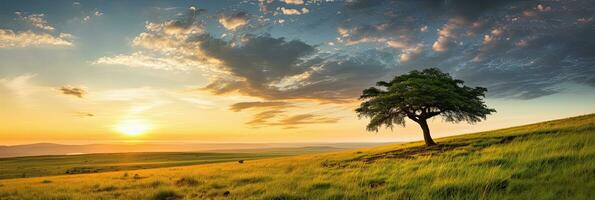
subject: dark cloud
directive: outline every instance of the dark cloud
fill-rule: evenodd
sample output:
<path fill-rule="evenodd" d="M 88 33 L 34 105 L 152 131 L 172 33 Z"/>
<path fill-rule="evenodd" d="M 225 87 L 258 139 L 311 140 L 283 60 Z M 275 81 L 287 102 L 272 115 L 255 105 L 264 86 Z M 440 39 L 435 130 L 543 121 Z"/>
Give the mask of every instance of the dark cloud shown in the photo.
<path fill-rule="evenodd" d="M 350 9 L 355 9 L 355 10 L 372 8 L 380 5 L 388 1 L 386 0 L 351 0 L 346 2 L 346 7 Z"/>
<path fill-rule="evenodd" d="M 288 107 L 292 106 L 291 103 L 285 102 L 273 101 L 275 102 L 242 102 L 234 104 L 230 106 L 230 110 L 237 112 L 241 111 L 245 109 L 254 108 L 263 108 L 278 107 L 276 108 L 283 107 Z"/>
<path fill-rule="evenodd" d="M 387 45 L 387 41 L 395 41 L 394 53 L 402 55 L 395 65 L 393 73 L 404 73 L 410 70 L 437 66 L 472 85 L 488 87 L 488 96 L 502 98 L 531 99 L 553 94 L 564 90 L 562 83 L 578 83 L 592 86 L 595 79 L 595 26 L 592 20 L 595 15 L 595 3 L 591 1 L 575 1 L 571 3 L 562 1 L 470 1 L 464 0 L 442 1 L 423 1 L 382 1 L 399 6 L 374 6 L 365 13 L 383 13 L 383 17 L 371 16 L 367 20 L 347 18 L 342 22 L 338 34 L 345 44 L 351 43 L 355 45 L 376 44 Z M 425 32 L 420 30 L 421 26 L 428 26 Z M 345 36 L 341 36 L 341 31 L 349 30 Z"/>
<path fill-rule="evenodd" d="M 72 95 L 81 98 L 87 93 L 84 89 L 76 87 L 66 86 L 64 86 L 59 89 L 63 94 L 68 95 Z"/>
<path fill-rule="evenodd" d="M 446 1 L 442 0 L 421 0 L 419 1 L 414 1 L 421 7 L 423 11 L 431 12 L 438 15 L 442 15 L 463 17 L 469 19 L 473 19 L 481 16 L 486 13 L 493 12 L 499 9 L 504 9 L 508 6 L 515 2 L 521 2 L 518 0 L 499 0 L 495 1 L 483 0 L 450 0 Z"/>
<path fill-rule="evenodd" d="M 201 42 L 201 50 L 208 56 L 223 61 L 223 67 L 237 78 L 219 78 L 204 88 L 216 94 L 222 94 L 236 91 L 241 93 L 266 99 L 310 99 L 328 101 L 339 101 L 356 97 L 355 91 L 364 88 L 376 78 L 383 76 L 387 71 L 387 65 L 381 62 L 391 59 L 391 55 L 374 51 L 365 52 L 357 56 L 340 56 L 336 55 L 324 57 L 314 55 L 317 51 L 315 47 L 298 40 L 287 41 L 283 38 L 273 38 L 268 35 L 255 36 L 251 35 L 244 35 L 240 46 L 234 46 L 225 41 L 206 35 L 202 35 L 194 39 Z"/>
<path fill-rule="evenodd" d="M 194 17 L 158 24 L 148 23 L 146 32 L 135 38 L 134 44 L 156 51 L 201 63 L 207 63 L 224 72 L 203 88 L 215 94 L 223 94 L 235 92 L 271 101 L 308 100 L 331 102 L 342 102 L 355 100 L 362 90 L 377 81 L 415 69 L 438 67 L 471 85 L 487 87 L 489 97 L 528 99 L 554 94 L 563 90 L 559 85 L 570 82 L 594 86 L 595 74 L 595 27 L 593 21 L 595 10 L 593 1 L 579 0 L 571 3 L 552 1 L 505 1 L 441 0 L 397 1 L 388 0 L 362 1 L 347 1 L 328 22 L 337 22 L 338 39 L 333 47 L 310 44 L 298 39 L 288 39 L 267 34 L 239 34 L 229 38 L 217 38 L 206 32 Z M 237 13 L 224 18 L 247 18 L 247 14 Z M 335 51 L 325 51 L 334 47 Z"/>

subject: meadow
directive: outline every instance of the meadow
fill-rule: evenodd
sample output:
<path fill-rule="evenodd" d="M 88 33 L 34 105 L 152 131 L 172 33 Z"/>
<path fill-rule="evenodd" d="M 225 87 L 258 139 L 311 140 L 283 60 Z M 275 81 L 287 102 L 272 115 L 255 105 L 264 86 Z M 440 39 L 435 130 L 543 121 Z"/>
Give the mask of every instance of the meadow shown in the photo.
<path fill-rule="evenodd" d="M 340 148 L 321 146 L 311 147 L 273 148 L 260 149 L 222 150 L 217 150 L 213 152 L 139 152 L 117 153 L 108 153 L 73 155 L 58 155 L 0 158 L 0 179 L 35 177 L 68 174 L 79 174 L 144 169 L 179 166 L 204 164 L 256 159 L 321 152 L 336 151 L 342 149 Z"/>
<path fill-rule="evenodd" d="M 7 179 L 0 180 L 0 199 L 592 199 L 595 194 L 595 114 L 497 130 L 437 139 L 439 145 L 425 148 L 423 141 L 344 151 L 252 160 L 199 165 L 98 173 Z"/>

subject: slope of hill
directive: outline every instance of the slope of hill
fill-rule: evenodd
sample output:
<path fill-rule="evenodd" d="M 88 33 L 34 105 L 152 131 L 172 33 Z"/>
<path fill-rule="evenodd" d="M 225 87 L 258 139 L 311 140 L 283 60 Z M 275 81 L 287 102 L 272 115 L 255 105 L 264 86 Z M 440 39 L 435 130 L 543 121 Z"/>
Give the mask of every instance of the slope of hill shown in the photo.
<path fill-rule="evenodd" d="M 498 130 L 438 139 L 439 146 L 425 148 L 422 142 L 417 142 L 338 152 L 246 161 L 242 164 L 237 162 L 119 172 L 0 180 L 0 198 L 5 199 L 226 199 L 464 199 L 591 199 L 595 193 L 595 114 Z"/>

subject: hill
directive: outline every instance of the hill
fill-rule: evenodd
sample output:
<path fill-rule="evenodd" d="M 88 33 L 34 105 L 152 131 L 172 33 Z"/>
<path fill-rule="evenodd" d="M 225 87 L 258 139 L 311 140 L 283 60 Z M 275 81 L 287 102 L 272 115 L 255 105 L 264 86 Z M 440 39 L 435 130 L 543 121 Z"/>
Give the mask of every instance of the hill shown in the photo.
<path fill-rule="evenodd" d="M 5 199 L 591 199 L 595 193 L 595 114 L 498 130 L 437 139 L 438 146 L 424 147 L 422 142 L 417 142 L 337 152 L 247 161 L 243 163 L 234 162 L 191 166 L 90 174 L 0 180 L 0 198 Z"/>

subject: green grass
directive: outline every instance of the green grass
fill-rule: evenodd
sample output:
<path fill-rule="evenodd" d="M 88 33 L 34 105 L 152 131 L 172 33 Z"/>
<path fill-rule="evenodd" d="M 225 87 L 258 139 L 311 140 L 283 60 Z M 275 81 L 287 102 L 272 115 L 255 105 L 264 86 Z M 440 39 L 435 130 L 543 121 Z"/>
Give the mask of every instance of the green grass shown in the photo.
<path fill-rule="evenodd" d="M 256 160 L 251 160 L 241 164 L 235 162 L 129 171 L 126 177 L 123 172 L 114 172 L 0 180 L 0 199 L 201 199 L 592 199 L 595 193 L 595 115 L 588 115 L 518 127 L 438 139 L 439 146 L 425 148 L 422 142 L 417 142 L 338 152 Z"/>

